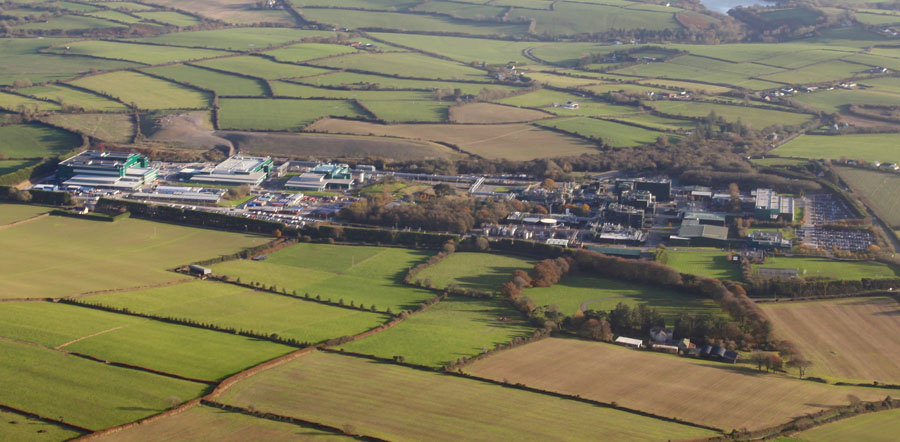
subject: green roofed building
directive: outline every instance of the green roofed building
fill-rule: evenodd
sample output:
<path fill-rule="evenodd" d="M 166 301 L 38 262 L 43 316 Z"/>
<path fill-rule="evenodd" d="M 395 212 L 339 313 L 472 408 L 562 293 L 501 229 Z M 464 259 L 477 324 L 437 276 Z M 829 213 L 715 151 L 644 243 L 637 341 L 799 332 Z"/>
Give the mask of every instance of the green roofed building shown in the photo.
<path fill-rule="evenodd" d="M 57 178 L 64 181 L 77 175 L 97 175 L 125 177 L 129 168 L 148 168 L 148 159 L 139 154 L 124 152 L 112 152 L 93 150 L 87 150 L 61 162 L 57 169 Z"/>

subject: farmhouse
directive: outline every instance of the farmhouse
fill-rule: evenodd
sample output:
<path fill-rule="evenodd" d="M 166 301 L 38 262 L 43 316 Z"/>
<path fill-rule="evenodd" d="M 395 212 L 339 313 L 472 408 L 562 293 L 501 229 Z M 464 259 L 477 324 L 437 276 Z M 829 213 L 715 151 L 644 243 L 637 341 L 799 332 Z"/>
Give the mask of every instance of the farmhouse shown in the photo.
<path fill-rule="evenodd" d="M 155 181 L 158 175 L 158 169 L 148 168 L 148 159 L 138 154 L 123 152 L 111 152 L 95 150 L 86 150 L 60 163 L 55 174 L 65 187 L 80 187 L 101 188 L 123 190 L 132 190 Z"/>
<path fill-rule="evenodd" d="M 195 183 L 229 185 L 248 185 L 253 186 L 258 185 L 268 178 L 269 174 L 273 167 L 272 157 L 257 157 L 238 155 L 234 155 L 216 166 L 199 169 L 184 169 L 179 173 L 191 176 L 190 181 Z"/>

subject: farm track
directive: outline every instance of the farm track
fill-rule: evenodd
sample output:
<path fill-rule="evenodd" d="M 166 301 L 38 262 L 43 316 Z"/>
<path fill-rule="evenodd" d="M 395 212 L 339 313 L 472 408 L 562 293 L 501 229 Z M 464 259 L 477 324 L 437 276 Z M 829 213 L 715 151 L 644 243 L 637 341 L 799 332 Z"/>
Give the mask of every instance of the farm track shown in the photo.
<path fill-rule="evenodd" d="M 121 326 L 115 327 L 85 336 L 75 339 L 58 346 L 53 349 L 57 350 L 61 350 L 63 348 L 81 341 L 94 337 L 107 333 L 124 328 L 125 326 Z"/>

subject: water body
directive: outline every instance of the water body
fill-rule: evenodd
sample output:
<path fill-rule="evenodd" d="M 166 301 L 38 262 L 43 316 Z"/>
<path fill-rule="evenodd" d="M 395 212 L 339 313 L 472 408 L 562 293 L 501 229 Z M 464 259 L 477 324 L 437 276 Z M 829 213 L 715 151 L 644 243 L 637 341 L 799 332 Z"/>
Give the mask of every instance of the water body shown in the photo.
<path fill-rule="evenodd" d="M 701 2 L 707 9 L 723 13 L 727 13 L 727 11 L 736 7 L 739 6 L 765 5 L 772 4 L 763 0 L 701 0 Z"/>

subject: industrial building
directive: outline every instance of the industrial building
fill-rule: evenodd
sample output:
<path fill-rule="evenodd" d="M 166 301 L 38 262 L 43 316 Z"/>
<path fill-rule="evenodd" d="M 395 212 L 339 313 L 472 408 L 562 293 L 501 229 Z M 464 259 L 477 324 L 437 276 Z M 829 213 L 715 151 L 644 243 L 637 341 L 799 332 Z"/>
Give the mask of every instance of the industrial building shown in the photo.
<path fill-rule="evenodd" d="M 632 179 L 616 179 L 615 183 L 617 190 L 622 191 L 626 190 L 641 191 L 648 191 L 653 194 L 657 201 L 669 201 L 672 199 L 671 195 L 672 187 L 671 180 L 664 178 L 653 179 L 637 178 Z"/>
<path fill-rule="evenodd" d="M 136 192 L 128 195 L 130 198 L 142 200 L 149 200 L 195 204 L 214 205 L 218 203 L 226 192 L 224 189 L 195 187 L 159 186 L 152 192 Z"/>
<path fill-rule="evenodd" d="M 215 166 L 199 169 L 187 168 L 180 171 L 178 175 L 189 176 L 191 182 L 202 184 L 231 185 L 246 185 L 255 186 L 260 184 L 268 178 L 273 166 L 272 157 L 259 157 L 235 155 Z"/>
<path fill-rule="evenodd" d="M 603 221 L 639 229 L 643 228 L 644 220 L 644 210 L 638 209 L 633 207 L 615 203 L 610 203 L 603 212 Z"/>
<path fill-rule="evenodd" d="M 692 219 L 684 219 L 677 235 L 670 236 L 670 242 L 674 245 L 709 246 L 719 247 L 728 245 L 728 228 L 721 226 L 701 224 L 698 220 Z"/>
<path fill-rule="evenodd" d="M 317 165 L 310 170 L 292 178 L 285 183 L 285 188 L 294 190 L 309 191 L 342 190 L 347 190 L 353 187 L 355 181 L 348 165 L 344 164 L 321 163 Z"/>
<path fill-rule="evenodd" d="M 755 208 L 754 215 L 757 219 L 770 221 L 780 219 L 790 222 L 794 222 L 795 204 L 793 197 L 780 196 L 770 189 L 757 189 L 755 197 Z"/>
<path fill-rule="evenodd" d="M 652 212 L 655 210 L 656 204 L 656 198 L 650 191 L 642 190 L 627 190 L 622 192 L 620 199 L 620 203 L 626 205 Z"/>
<path fill-rule="evenodd" d="M 95 150 L 87 150 L 61 162 L 57 169 L 56 176 L 63 188 L 99 188 L 121 190 L 134 190 L 157 179 L 158 170 L 148 167 L 148 159 L 139 154 L 124 152 L 111 152 Z"/>

